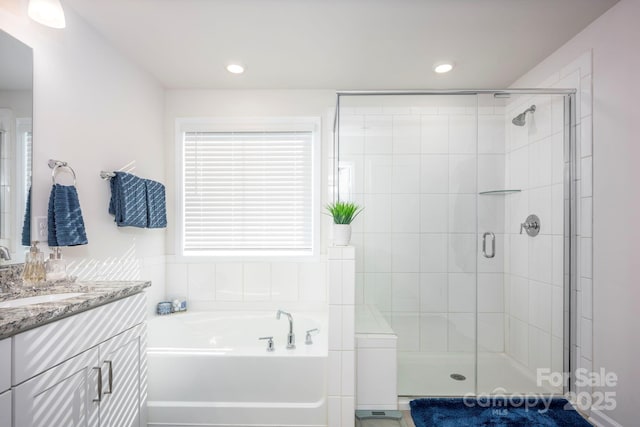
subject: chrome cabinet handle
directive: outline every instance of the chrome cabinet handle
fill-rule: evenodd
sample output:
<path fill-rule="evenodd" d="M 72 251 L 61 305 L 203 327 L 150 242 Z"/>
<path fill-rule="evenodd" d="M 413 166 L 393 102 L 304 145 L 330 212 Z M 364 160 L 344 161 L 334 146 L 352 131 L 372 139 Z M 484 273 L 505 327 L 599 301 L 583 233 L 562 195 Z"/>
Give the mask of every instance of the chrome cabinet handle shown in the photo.
<path fill-rule="evenodd" d="M 104 363 L 107 363 L 109 366 L 108 376 L 109 390 L 104 392 L 105 395 L 112 394 L 113 390 L 113 372 L 112 365 L 113 367 L 112 361 L 108 360 L 105 360 Z"/>
<path fill-rule="evenodd" d="M 98 384 L 97 396 L 99 396 L 95 399 L 93 399 L 93 402 L 101 402 L 102 396 L 102 369 L 99 367 L 94 367 L 93 370 L 97 370 L 98 372 Z"/>
<path fill-rule="evenodd" d="M 487 258 L 491 258 L 495 257 L 496 250 L 495 245 L 495 234 L 491 232 L 485 232 L 483 235 L 483 241 L 482 246 L 483 256 Z M 487 240 L 487 236 L 491 237 L 491 254 L 487 253 L 486 246 Z"/>

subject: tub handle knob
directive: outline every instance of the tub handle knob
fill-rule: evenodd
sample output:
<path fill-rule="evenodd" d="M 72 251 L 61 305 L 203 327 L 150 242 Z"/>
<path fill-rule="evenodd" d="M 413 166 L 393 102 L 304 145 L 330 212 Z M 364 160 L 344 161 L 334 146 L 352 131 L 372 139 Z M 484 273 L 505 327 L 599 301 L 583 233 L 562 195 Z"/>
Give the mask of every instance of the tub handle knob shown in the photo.
<path fill-rule="evenodd" d="M 313 344 L 312 337 L 312 333 L 315 332 L 316 334 L 319 333 L 319 329 L 318 328 L 314 328 L 306 331 L 305 343 L 306 345 L 310 345 Z"/>
<path fill-rule="evenodd" d="M 273 338 L 273 336 L 268 336 L 270 337 L 261 337 L 257 339 L 262 340 L 268 340 L 267 343 L 267 349 L 265 349 L 269 352 L 273 352 L 275 349 Z"/>

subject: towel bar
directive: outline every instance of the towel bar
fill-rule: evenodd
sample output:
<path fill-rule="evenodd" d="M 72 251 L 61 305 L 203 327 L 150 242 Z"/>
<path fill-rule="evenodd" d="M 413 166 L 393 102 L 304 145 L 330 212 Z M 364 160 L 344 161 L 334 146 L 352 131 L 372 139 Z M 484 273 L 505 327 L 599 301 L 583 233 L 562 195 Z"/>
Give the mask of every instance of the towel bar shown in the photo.
<path fill-rule="evenodd" d="M 116 176 L 114 172 L 102 171 L 100 173 L 100 177 L 104 180 L 108 180 Z"/>

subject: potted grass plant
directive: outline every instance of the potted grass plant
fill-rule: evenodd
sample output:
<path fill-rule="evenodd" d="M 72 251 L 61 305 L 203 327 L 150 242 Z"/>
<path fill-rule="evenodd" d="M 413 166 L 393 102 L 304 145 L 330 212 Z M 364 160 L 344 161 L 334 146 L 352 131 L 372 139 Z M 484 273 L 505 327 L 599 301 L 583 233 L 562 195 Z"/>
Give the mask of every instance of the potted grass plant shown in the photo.
<path fill-rule="evenodd" d="M 363 208 L 352 202 L 347 202 L 337 201 L 326 206 L 326 209 L 333 219 L 333 244 L 336 246 L 348 246 L 351 238 L 351 222 L 362 212 Z"/>

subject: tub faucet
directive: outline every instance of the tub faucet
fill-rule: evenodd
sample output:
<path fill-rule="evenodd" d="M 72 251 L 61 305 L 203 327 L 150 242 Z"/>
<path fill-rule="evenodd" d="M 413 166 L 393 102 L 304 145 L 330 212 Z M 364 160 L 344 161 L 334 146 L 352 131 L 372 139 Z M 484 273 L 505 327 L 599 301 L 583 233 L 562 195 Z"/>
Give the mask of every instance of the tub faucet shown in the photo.
<path fill-rule="evenodd" d="M 7 260 L 7 261 L 11 260 L 10 252 L 8 248 L 0 245 L 0 260 Z"/>
<path fill-rule="evenodd" d="M 279 320 L 282 314 L 286 315 L 288 317 L 289 323 L 289 332 L 287 336 L 287 344 L 286 348 L 289 349 L 294 349 L 296 348 L 295 343 L 295 336 L 293 332 L 293 319 L 291 314 L 282 310 L 278 310 L 276 317 Z"/>

